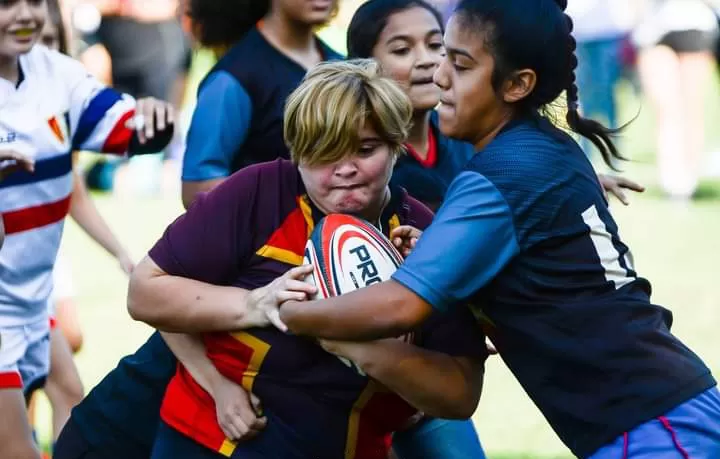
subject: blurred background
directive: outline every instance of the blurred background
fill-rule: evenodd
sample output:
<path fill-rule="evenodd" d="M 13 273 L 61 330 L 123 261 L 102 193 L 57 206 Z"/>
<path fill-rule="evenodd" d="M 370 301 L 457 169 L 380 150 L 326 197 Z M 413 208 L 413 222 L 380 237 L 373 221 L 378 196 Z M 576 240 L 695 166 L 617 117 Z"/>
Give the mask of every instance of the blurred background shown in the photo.
<path fill-rule="evenodd" d="M 719 4 L 708 0 L 569 0 L 568 13 L 574 18 L 579 66 L 577 73 L 583 113 L 616 127 L 627 125 L 618 135 L 620 150 L 630 161 L 618 164 L 622 174 L 648 187 L 646 193 L 630 196 L 631 206 L 625 207 L 616 201 L 611 206 L 626 241 L 633 249 L 637 270 L 653 284 L 653 300 L 675 313 L 674 332 L 706 361 L 716 374 L 720 374 L 720 281 L 720 48 L 717 36 Z M 188 25 L 176 0 L 137 0 L 138 6 L 124 17 L 105 16 L 82 0 L 67 0 L 63 6 L 72 29 L 72 50 L 92 73 L 132 94 L 139 91 L 135 75 L 157 71 L 159 59 L 164 62 L 163 79 L 175 81 L 165 95 L 179 106 L 182 127 L 186 128 L 198 83 L 214 63 L 213 52 L 192 48 Z M 139 261 L 171 221 L 181 213 L 179 174 L 183 145 L 181 134 L 165 153 L 127 162 L 113 162 L 82 154 L 79 165 L 101 212 L 128 248 L 133 259 Z M 125 306 L 127 279 L 118 264 L 69 220 L 62 251 L 68 253 L 73 282 L 72 294 L 78 308 L 85 343 L 76 360 L 87 391 L 115 366 L 120 357 L 134 351 L 152 331 L 130 319 Z M 572 458 L 497 356 L 488 360 L 484 393 L 474 419 L 489 458 Z M 339 15 L 320 34 L 336 51 L 345 52 L 345 29 L 361 0 L 342 0 Z M 681 29 L 705 31 L 704 37 L 714 37 L 713 52 L 698 52 L 665 30 L 672 25 L 673 32 Z M 45 402 L 39 408 L 37 423 L 41 438 L 49 438 L 50 414 Z M 454 0 L 434 0 L 446 18 L 451 13 Z M 608 172 L 588 145 L 584 146 L 600 172 Z"/>

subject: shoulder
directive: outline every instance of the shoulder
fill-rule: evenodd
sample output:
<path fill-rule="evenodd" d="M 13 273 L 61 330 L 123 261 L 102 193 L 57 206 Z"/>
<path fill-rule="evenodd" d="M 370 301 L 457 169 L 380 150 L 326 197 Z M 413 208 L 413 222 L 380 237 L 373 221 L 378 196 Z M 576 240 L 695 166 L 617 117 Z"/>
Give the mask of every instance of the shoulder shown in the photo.
<path fill-rule="evenodd" d="M 80 62 L 70 57 L 41 45 L 35 45 L 28 53 L 21 57 L 21 62 L 24 66 L 24 71 L 31 74 L 27 76 L 39 77 L 50 80 L 56 80 L 70 81 L 89 76 L 89 74 Z"/>
<path fill-rule="evenodd" d="M 211 72 L 202 82 L 198 90 L 198 102 L 208 101 L 214 104 L 217 102 L 231 102 L 234 104 L 239 101 L 245 103 L 250 103 L 249 94 L 239 80 L 229 72 L 225 70 L 220 69 Z"/>
<path fill-rule="evenodd" d="M 233 174 L 216 189 L 225 188 L 224 192 L 229 193 L 234 193 L 238 191 L 246 191 L 250 188 L 260 190 L 261 187 L 269 190 L 266 194 L 276 196 L 279 186 L 283 189 L 292 190 L 294 194 L 302 184 L 297 168 L 292 162 L 284 159 L 277 159 L 277 160 L 255 164 L 239 170 Z"/>

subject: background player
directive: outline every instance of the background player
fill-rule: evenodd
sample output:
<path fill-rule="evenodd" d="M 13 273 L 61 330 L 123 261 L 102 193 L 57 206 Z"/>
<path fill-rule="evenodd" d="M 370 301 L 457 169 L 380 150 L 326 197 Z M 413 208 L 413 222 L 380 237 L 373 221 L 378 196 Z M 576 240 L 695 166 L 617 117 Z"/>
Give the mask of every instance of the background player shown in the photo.
<path fill-rule="evenodd" d="M 188 13 L 193 23 L 193 29 L 202 45 L 215 49 L 218 55 L 222 57 L 201 84 L 198 94 L 198 99 L 189 130 L 182 174 L 182 196 L 186 207 L 193 201 L 197 193 L 211 189 L 231 174 L 244 166 L 281 157 L 290 158 L 282 136 L 282 117 L 286 98 L 297 86 L 307 71 L 321 61 L 341 58 L 315 36 L 315 29 L 329 21 L 337 7 L 337 1 L 317 2 L 306 0 L 188 0 Z"/>
<path fill-rule="evenodd" d="M 49 362 L 49 325 L 47 305 L 52 287 L 51 276 L 72 188 L 71 149 L 78 148 L 119 154 L 152 152 L 168 143 L 172 134 L 172 110 L 165 104 L 151 99 L 137 102 L 103 87 L 87 74 L 79 63 L 36 44 L 47 16 L 45 0 L 10 0 L 0 4 L 0 134 L 7 149 L 20 152 L 35 160 L 34 173 L 19 172 L 0 183 L 3 199 L 0 203 L 6 234 L 5 246 L 0 254 L 0 330 L 3 348 L 0 358 L 0 457 L 38 458 L 30 433 L 22 394 L 42 385 L 47 374 Z"/>

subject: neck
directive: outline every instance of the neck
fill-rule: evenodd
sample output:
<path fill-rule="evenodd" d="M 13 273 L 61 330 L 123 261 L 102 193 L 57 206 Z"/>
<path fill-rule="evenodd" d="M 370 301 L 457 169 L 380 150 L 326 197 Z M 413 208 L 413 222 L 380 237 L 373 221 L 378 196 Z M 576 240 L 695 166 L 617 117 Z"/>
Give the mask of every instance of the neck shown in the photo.
<path fill-rule="evenodd" d="M 0 56 L 0 78 L 4 79 L 14 84 L 17 84 L 19 77 L 19 69 L 18 58 L 14 57 Z"/>
<path fill-rule="evenodd" d="M 510 110 L 499 115 L 498 120 L 491 129 L 479 133 L 478 137 L 472 142 L 476 152 L 478 152 L 485 148 L 497 135 L 512 119 L 512 113 Z"/>
<path fill-rule="evenodd" d="M 408 138 L 406 143 L 409 144 L 422 159 L 426 159 L 429 146 L 428 141 L 430 125 L 430 119 L 431 111 L 416 113 L 413 117 L 412 126 L 409 132 Z"/>
<path fill-rule="evenodd" d="M 313 26 L 288 19 L 282 12 L 276 11 L 271 11 L 263 20 L 263 24 L 262 31 L 266 38 L 282 50 L 301 51 L 308 51 L 314 49 L 316 45 L 313 30 Z"/>

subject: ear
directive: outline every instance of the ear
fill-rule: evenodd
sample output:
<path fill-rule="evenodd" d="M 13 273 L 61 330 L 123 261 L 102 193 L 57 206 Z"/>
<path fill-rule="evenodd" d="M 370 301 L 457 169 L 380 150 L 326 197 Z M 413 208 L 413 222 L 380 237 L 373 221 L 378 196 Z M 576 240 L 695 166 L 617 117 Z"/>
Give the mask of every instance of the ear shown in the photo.
<path fill-rule="evenodd" d="M 530 69 L 523 69 L 515 72 L 507 79 L 503 86 L 503 100 L 507 103 L 515 103 L 529 96 L 535 88 L 537 81 L 537 77 L 536 72 Z"/>

